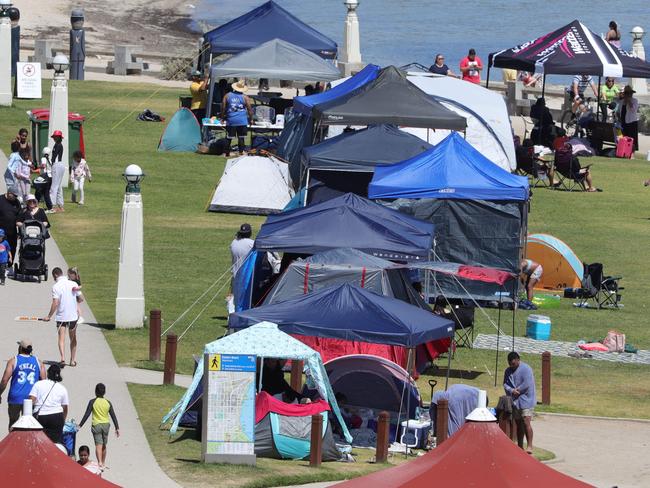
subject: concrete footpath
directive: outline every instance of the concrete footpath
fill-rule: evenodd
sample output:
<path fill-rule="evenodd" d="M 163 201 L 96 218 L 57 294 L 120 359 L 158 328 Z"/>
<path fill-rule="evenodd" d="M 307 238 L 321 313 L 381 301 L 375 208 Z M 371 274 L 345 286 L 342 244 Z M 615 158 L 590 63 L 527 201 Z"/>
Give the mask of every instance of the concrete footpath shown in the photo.
<path fill-rule="evenodd" d="M 78 351 L 76 367 L 66 366 L 62 372 L 63 384 L 69 392 L 70 404 L 68 417 L 80 421 L 85 410 L 88 400 L 94 397 L 95 383 L 102 382 L 107 386 L 107 398 L 113 403 L 121 429 L 121 438 L 116 438 L 112 428 L 108 446 L 107 468 L 103 478 L 125 487 L 155 486 L 161 488 L 170 488 L 179 486 L 161 470 L 151 452 L 126 385 L 125 374 L 118 366 L 100 328 L 95 327 L 96 321 L 86 301 L 82 305 L 82 314 L 86 322 L 78 327 Z M 46 282 L 18 282 L 8 278 L 5 286 L 0 288 L 0 363 L 3 372 L 7 360 L 18 352 L 16 341 L 27 337 L 33 341 L 34 353 L 41 361 L 59 361 L 55 322 L 16 322 L 15 317 L 20 315 L 45 316 L 50 308 L 52 280 L 50 276 Z M 46 261 L 50 270 L 57 266 L 64 270 L 68 267 L 53 238 L 49 238 L 46 244 Z M 89 419 L 77 436 L 77 445 L 89 445 L 94 459 L 94 448 Z M 6 435 L 8 421 L 5 392 L 0 410 L 0 439 Z M 6 156 L 0 150 L 0 167 L 6 167 Z M 4 180 L 0 180 L 0 191 L 5 193 Z M 69 342 L 67 338 L 66 345 L 69 351 Z M 56 236 L 56 227 L 52 232 Z M 83 277 L 83 268 L 79 271 Z M 69 361 L 69 352 L 65 356 Z"/>

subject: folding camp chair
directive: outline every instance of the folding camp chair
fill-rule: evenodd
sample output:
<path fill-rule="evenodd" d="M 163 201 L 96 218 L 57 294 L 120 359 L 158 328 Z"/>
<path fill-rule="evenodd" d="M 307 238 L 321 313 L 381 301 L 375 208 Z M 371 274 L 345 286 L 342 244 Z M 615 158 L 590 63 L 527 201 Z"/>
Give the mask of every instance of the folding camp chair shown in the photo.
<path fill-rule="evenodd" d="M 535 155 L 533 146 L 516 146 L 515 148 L 517 169 L 516 170 L 517 174 L 531 177 L 531 186 L 536 187 L 541 183 L 541 186 L 550 186 L 549 175 L 549 165 L 544 161 Z"/>
<path fill-rule="evenodd" d="M 581 167 L 580 163 L 578 158 L 573 156 L 572 144 L 566 143 L 563 146 L 555 151 L 553 167 L 554 167 L 553 175 L 558 179 L 558 183 L 553 185 L 553 188 L 561 188 L 568 191 L 572 191 L 576 188 L 586 191 L 587 189 L 585 184 L 586 174 L 584 170 L 588 170 L 590 166 Z"/>
<path fill-rule="evenodd" d="M 258 122 L 274 123 L 275 118 L 275 111 L 272 107 L 265 105 L 257 105 L 253 107 L 254 116 Z"/>
<path fill-rule="evenodd" d="M 474 337 L 474 307 L 456 304 L 445 303 L 444 305 L 440 303 L 436 306 L 439 315 L 454 322 L 455 328 L 455 335 L 454 342 L 457 347 L 463 347 L 472 348 Z"/>
<path fill-rule="evenodd" d="M 625 288 L 619 286 L 618 281 L 622 279 L 621 275 L 616 277 L 608 276 L 604 276 L 602 263 L 598 263 L 588 264 L 584 263 L 584 272 L 582 282 L 582 287 L 578 290 L 578 294 L 580 301 L 578 306 L 587 308 L 589 300 L 593 300 L 599 309 L 606 308 L 619 308 L 621 299 L 620 291 Z"/>

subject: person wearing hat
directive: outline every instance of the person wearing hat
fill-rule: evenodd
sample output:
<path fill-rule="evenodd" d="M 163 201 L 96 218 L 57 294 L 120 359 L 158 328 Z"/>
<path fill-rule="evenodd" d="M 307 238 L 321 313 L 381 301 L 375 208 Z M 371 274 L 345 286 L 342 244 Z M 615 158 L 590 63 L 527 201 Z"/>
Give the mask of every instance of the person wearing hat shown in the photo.
<path fill-rule="evenodd" d="M 202 121 L 206 114 L 207 101 L 208 77 L 202 77 L 202 73 L 197 70 L 192 72 L 191 78 L 192 82 L 190 86 L 190 92 L 192 97 L 190 109 L 193 112 L 199 123 L 202 127 Z"/>
<path fill-rule="evenodd" d="M 5 239 L 14 254 L 8 262 L 8 266 L 11 266 L 15 257 L 15 252 L 18 238 L 16 225 L 18 215 L 20 211 L 21 207 L 18 197 L 18 189 L 14 186 L 8 186 L 5 194 L 0 196 L 0 229 L 3 229 L 5 234 Z"/>
<path fill-rule="evenodd" d="M 53 212 L 63 212 L 64 210 L 63 188 L 62 187 L 65 174 L 65 167 L 62 159 L 63 155 L 64 147 L 62 143 L 63 139 L 63 133 L 59 130 L 55 130 L 51 137 L 55 142 L 52 148 L 51 155 L 51 166 L 52 178 L 50 192 L 50 198 L 53 205 Z"/>
<path fill-rule="evenodd" d="M 238 139 L 238 151 L 240 155 L 244 154 L 245 143 L 245 139 L 249 122 L 253 119 L 253 113 L 250 100 L 245 94 L 248 89 L 243 79 L 231 84 L 233 91 L 225 95 L 222 100 L 221 111 L 221 118 L 226 121 L 226 125 L 228 144 L 225 156 L 229 156 L 232 139 L 236 136 Z"/>
<path fill-rule="evenodd" d="M 623 90 L 619 104 L 618 111 L 619 119 L 621 123 L 623 135 L 634 139 L 634 150 L 638 151 L 638 115 L 639 101 L 632 95 L 636 92 L 630 85 L 626 85 Z"/>
<path fill-rule="evenodd" d="M 9 418 L 9 429 L 13 423 L 17 421 L 21 414 L 23 400 L 27 399 L 33 386 L 38 381 L 46 378 L 45 366 L 33 354 L 33 348 L 31 340 L 27 339 L 23 339 L 17 342 L 18 346 L 18 353 L 7 361 L 6 367 L 0 383 L 0 397 L 5 390 L 9 385 L 9 390 L 7 399 Z"/>
<path fill-rule="evenodd" d="M 46 229 L 50 229 L 50 223 L 44 210 L 38 206 L 38 202 L 34 194 L 28 194 L 25 198 L 25 208 L 21 210 L 17 217 L 17 226 L 21 228 L 25 221 L 34 220 L 42 223 Z"/>

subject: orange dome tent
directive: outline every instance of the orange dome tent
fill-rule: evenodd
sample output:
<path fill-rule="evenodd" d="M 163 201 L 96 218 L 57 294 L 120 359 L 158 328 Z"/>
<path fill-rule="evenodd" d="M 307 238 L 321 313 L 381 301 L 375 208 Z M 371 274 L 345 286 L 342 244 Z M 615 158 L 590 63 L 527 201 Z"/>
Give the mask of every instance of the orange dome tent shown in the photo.
<path fill-rule="evenodd" d="M 540 264 L 543 268 L 543 275 L 535 288 L 550 290 L 561 290 L 565 288 L 580 288 L 583 275 L 583 263 L 567 244 L 553 236 L 545 234 L 532 234 L 528 236 L 526 252 L 526 257 Z"/>
<path fill-rule="evenodd" d="M 429 488 L 433 486 L 500 488 L 516 487 L 537 488 L 559 487 L 566 488 L 582 488 L 592 486 L 558 472 L 535 459 L 517 446 L 500 430 L 496 422 L 467 421 L 463 427 L 441 445 L 429 453 L 410 462 L 336 485 L 339 488 Z"/>

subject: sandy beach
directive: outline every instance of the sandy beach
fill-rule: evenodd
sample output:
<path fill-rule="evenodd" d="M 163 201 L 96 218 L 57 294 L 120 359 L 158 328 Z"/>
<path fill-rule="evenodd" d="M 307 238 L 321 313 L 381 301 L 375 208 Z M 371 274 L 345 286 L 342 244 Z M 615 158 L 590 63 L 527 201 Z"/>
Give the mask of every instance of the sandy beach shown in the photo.
<path fill-rule="evenodd" d="M 83 8 L 85 13 L 86 46 L 88 52 L 111 52 L 115 44 L 133 44 L 141 46 L 144 52 L 160 53 L 172 56 L 188 56 L 194 54 L 199 35 L 188 32 L 186 27 L 189 18 L 180 12 L 188 10 L 188 3 L 171 0 L 124 0 L 113 3 L 102 0 L 46 0 L 14 0 L 14 5 L 21 10 L 20 24 L 23 42 L 29 42 L 35 39 L 56 39 L 61 48 L 67 50 L 71 9 L 78 7 Z"/>

